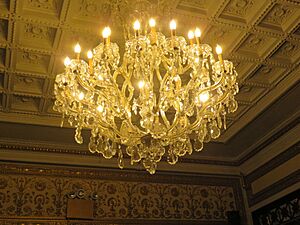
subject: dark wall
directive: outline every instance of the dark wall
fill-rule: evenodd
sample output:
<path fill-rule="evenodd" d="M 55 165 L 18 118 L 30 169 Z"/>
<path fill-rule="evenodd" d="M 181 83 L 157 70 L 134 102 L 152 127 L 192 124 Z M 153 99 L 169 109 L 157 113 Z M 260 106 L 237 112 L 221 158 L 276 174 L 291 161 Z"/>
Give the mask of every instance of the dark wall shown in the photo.
<path fill-rule="evenodd" d="M 252 214 L 254 225 L 266 225 L 264 224 L 273 225 L 299 225 L 300 223 L 300 190 L 291 193 L 255 211 Z"/>

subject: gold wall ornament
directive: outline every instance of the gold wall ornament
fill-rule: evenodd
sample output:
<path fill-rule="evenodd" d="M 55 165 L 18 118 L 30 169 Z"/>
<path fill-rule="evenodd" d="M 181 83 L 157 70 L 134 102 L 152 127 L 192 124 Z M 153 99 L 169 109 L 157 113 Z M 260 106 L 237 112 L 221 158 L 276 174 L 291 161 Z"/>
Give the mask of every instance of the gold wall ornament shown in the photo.
<path fill-rule="evenodd" d="M 166 37 L 155 29 L 156 22 L 151 18 L 149 30 L 144 31 L 140 22 L 136 20 L 133 26 L 134 35 L 125 43 L 125 51 L 121 64 L 118 45 L 110 40 L 111 31 L 107 26 L 103 32 L 103 43 L 101 43 L 89 53 L 88 62 L 80 59 L 81 47 L 77 43 L 75 47 L 75 59 L 65 58 L 65 72 L 56 76 L 55 91 L 56 98 L 54 109 L 67 118 L 70 125 L 76 128 L 75 139 L 78 144 L 84 143 L 80 131 L 85 128 L 91 130 L 89 149 L 92 153 L 100 153 L 108 160 L 117 154 L 120 168 L 124 167 L 123 152 L 131 157 L 131 164 L 142 162 L 146 170 L 154 175 L 158 163 L 165 154 L 170 164 L 175 164 L 181 156 L 192 153 L 193 149 L 200 152 L 203 147 L 203 143 L 219 137 L 221 128 L 226 128 L 226 114 L 237 110 L 237 103 L 234 97 L 238 93 L 237 74 L 232 63 L 222 58 L 222 48 L 218 45 L 216 49 L 218 61 L 215 59 L 211 46 L 201 43 L 201 32 L 199 28 L 189 35 L 189 45 L 184 37 L 176 35 L 176 21 L 172 20 L 170 24 L 170 37 Z"/>
<path fill-rule="evenodd" d="M 244 219 L 244 209 L 239 176 L 200 175 L 190 174 L 161 173 L 156 176 L 150 176 L 140 171 L 126 171 L 92 169 L 76 167 L 65 167 L 44 165 L 20 164 L 13 164 L 1 163 L 0 168 L 0 224 L 19 225 L 23 224 L 30 225 L 55 225 L 47 222 L 58 220 L 62 222 L 68 220 L 68 224 L 74 224 L 72 219 L 67 219 L 67 204 L 69 199 L 79 198 L 93 201 L 95 206 L 93 212 L 95 220 L 81 220 L 76 224 L 80 225 L 85 224 L 93 225 L 132 224 L 133 220 L 140 221 L 136 224 L 144 223 L 149 224 L 226 224 L 226 211 L 239 209 Z"/>

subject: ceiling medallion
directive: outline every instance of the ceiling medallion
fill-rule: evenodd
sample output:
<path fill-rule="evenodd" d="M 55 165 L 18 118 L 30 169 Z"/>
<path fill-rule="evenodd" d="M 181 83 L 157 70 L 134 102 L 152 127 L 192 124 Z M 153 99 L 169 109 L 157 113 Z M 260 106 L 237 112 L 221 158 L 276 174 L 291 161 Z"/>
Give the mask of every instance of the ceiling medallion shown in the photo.
<path fill-rule="evenodd" d="M 100 153 L 108 160 L 117 154 L 119 167 L 124 168 L 123 154 L 126 153 L 131 159 L 131 164 L 141 162 L 147 171 L 154 174 L 164 154 L 168 163 L 175 164 L 180 156 L 190 154 L 194 151 L 202 151 L 203 143 L 219 137 L 221 128 L 226 128 L 225 118 L 227 113 L 236 111 L 237 103 L 234 97 L 238 93 L 237 74 L 231 61 L 222 59 L 222 47 L 216 46 L 217 59 L 215 59 L 211 46 L 201 43 L 201 32 L 199 28 L 188 33 L 188 44 L 185 38 L 176 34 L 176 23 L 173 19 L 170 23 L 170 37 L 165 36 L 156 30 L 156 23 L 154 19 L 149 19 L 149 28 L 142 31 L 140 21 L 135 21 L 133 27 L 134 34 L 125 44 L 125 50 L 121 64 L 118 45 L 110 40 L 111 31 L 109 27 L 103 28 L 103 42 L 91 51 L 87 51 L 88 63 L 80 58 L 81 48 L 78 43 L 75 47 L 76 58 L 72 59 L 66 57 L 65 62 L 65 72 L 56 76 L 55 93 L 56 98 L 54 109 L 67 118 L 70 125 L 76 128 L 75 139 L 78 144 L 84 143 L 80 132 L 86 128 L 91 130 L 89 149 L 91 153 Z"/>

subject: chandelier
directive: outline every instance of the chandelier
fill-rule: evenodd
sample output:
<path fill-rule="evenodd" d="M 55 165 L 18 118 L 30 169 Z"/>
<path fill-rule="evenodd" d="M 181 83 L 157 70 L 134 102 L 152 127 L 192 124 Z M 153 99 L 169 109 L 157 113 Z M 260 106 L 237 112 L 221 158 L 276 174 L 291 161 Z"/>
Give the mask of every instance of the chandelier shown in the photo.
<path fill-rule="evenodd" d="M 203 143 L 219 137 L 222 128 L 226 129 L 226 114 L 236 111 L 237 103 L 234 97 L 238 93 L 237 74 L 231 61 L 222 59 L 222 49 L 218 44 L 216 50 L 217 58 L 215 58 L 211 45 L 201 43 L 201 32 L 199 28 L 188 32 L 188 42 L 184 37 L 176 35 L 176 23 L 173 19 L 170 23 L 170 34 L 168 38 L 156 29 L 156 23 L 154 19 L 149 19 L 148 29 L 142 30 L 139 20 L 134 22 L 132 36 L 125 42 L 125 51 L 121 61 L 118 45 L 110 40 L 111 31 L 109 27 L 105 27 L 102 33 L 104 41 L 92 50 L 87 52 L 87 61 L 80 59 L 81 48 L 78 43 L 75 47 L 76 58 L 72 59 L 67 57 L 64 62 L 65 66 L 65 72 L 56 76 L 54 93 L 56 97 L 54 109 L 62 114 L 68 121 L 71 126 L 76 128 L 75 139 L 77 143 L 82 144 L 83 140 L 81 133 L 82 129 L 89 129 L 91 133 L 88 148 L 91 153 L 101 153 L 107 160 L 117 155 L 119 168 L 124 168 L 124 157 L 125 153 L 131 158 L 131 164 L 141 162 L 149 174 L 154 174 L 158 164 L 164 157 L 169 164 L 175 164 L 181 156 L 201 151 L 203 147 Z"/>

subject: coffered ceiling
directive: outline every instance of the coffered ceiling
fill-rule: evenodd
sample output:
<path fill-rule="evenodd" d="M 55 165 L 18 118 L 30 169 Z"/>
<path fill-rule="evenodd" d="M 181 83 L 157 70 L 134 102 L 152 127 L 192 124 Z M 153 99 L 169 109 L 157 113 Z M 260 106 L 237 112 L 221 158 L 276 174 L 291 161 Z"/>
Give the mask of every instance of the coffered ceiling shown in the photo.
<path fill-rule="evenodd" d="M 222 45 L 225 53 L 224 57 L 233 61 L 239 76 L 240 91 L 237 97 L 239 109 L 228 117 L 228 128 L 216 142 L 206 145 L 203 152 L 194 154 L 186 159 L 202 162 L 206 160 L 223 161 L 234 164 L 246 157 L 264 141 L 268 140 L 275 134 L 298 122 L 299 111 L 299 90 L 300 70 L 299 66 L 300 50 L 300 1 L 296 0 L 151 0 L 64 0 L 0 0 L 0 140 L 3 148 L 12 149 L 53 152 L 62 151 L 71 153 L 88 151 L 86 145 L 79 146 L 73 142 L 73 130 L 69 128 L 59 128 L 61 116 L 52 110 L 54 99 L 53 88 L 55 75 L 63 71 L 63 58 L 67 55 L 72 56 L 73 45 L 79 41 L 85 51 L 95 46 L 101 41 L 100 30 L 107 24 L 112 25 L 112 42 L 123 43 L 122 25 L 135 17 L 131 15 L 137 8 L 157 17 L 159 28 L 167 33 L 168 22 L 172 17 L 178 21 L 178 34 L 186 36 L 189 29 L 198 26 L 203 30 L 202 41 L 215 46 L 217 42 Z"/>

